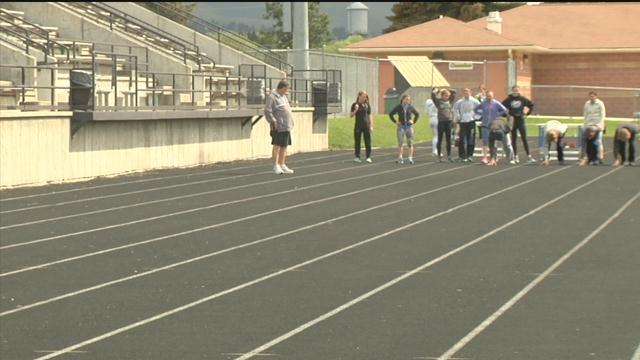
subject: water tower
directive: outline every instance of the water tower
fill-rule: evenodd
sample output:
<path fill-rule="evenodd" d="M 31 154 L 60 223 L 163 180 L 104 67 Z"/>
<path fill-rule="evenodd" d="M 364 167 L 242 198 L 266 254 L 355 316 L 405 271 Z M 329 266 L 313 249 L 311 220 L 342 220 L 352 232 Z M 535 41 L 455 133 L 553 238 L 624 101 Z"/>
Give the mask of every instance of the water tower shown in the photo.
<path fill-rule="evenodd" d="M 360 2 L 351 3 L 346 9 L 347 11 L 347 30 L 349 35 L 355 34 L 368 35 L 368 7 Z"/>

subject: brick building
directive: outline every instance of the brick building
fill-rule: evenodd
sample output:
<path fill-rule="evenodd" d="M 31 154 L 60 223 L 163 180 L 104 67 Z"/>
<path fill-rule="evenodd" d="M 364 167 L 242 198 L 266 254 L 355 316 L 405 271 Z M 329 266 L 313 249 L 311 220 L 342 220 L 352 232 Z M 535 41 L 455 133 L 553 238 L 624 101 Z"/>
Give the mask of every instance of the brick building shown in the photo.
<path fill-rule="evenodd" d="M 531 96 L 536 103 L 536 113 L 548 115 L 580 115 L 590 87 L 607 87 L 626 88 L 621 90 L 605 89 L 597 90 L 608 107 L 608 117 L 630 117 L 634 111 L 640 111 L 640 34 L 640 3 L 556 3 L 532 5 L 528 4 L 466 23 L 455 19 L 444 17 L 356 43 L 339 51 L 382 59 L 390 55 L 425 56 L 434 59 L 486 62 L 464 72 L 444 63 L 435 65 L 454 88 L 470 87 L 476 88 L 484 81 L 500 100 L 507 95 L 510 84 L 517 83 L 526 95 Z M 386 61 L 380 61 L 380 96 L 397 81 L 397 72 L 392 71 L 393 65 Z"/>

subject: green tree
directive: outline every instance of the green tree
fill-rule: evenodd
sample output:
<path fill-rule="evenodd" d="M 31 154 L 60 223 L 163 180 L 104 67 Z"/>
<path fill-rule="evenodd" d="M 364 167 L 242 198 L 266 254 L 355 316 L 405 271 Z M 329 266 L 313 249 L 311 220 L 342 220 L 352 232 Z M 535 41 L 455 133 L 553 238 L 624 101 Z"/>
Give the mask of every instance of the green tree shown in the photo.
<path fill-rule="evenodd" d="M 359 42 L 364 40 L 363 36 L 358 34 L 354 34 L 342 40 L 338 40 L 328 43 L 325 47 L 325 51 L 329 53 L 333 53 L 342 54 L 337 49 L 343 48 L 351 44 Z"/>
<path fill-rule="evenodd" d="M 469 2 L 398 2 L 393 5 L 392 9 L 393 15 L 385 17 L 393 23 L 382 32 L 388 33 L 436 19 L 441 15 L 461 20 L 467 22 L 488 15 L 488 11 L 504 11 L 524 4 L 525 3 Z"/>
<path fill-rule="evenodd" d="M 162 2 L 158 3 L 152 2 L 138 2 L 135 3 L 172 20 L 181 24 L 186 25 L 192 17 L 196 4 L 195 2 Z M 171 9 L 176 9 L 179 11 L 174 11 Z"/>
<path fill-rule="evenodd" d="M 274 48 L 288 48 L 292 47 L 292 33 L 288 32 L 284 32 L 283 19 L 284 14 L 282 2 L 265 2 L 265 10 L 264 19 L 275 21 L 275 23 L 271 29 L 267 30 L 261 30 L 257 35 L 258 42 L 267 47 Z M 320 7 L 319 2 L 309 2 L 308 8 L 309 38 L 309 48 L 319 48 L 331 40 L 331 35 L 329 29 L 330 20 L 328 15 L 320 11 Z"/>

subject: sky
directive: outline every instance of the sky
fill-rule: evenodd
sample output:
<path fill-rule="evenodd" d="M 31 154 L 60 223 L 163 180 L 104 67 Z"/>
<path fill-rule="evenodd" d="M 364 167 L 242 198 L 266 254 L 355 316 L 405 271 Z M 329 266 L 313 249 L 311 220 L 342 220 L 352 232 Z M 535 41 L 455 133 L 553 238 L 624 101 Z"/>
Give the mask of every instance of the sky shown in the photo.
<path fill-rule="evenodd" d="M 265 11 L 265 2 L 197 2 L 196 15 L 204 19 L 208 20 L 223 27 L 230 22 L 243 23 L 250 26 L 255 26 L 258 30 L 262 25 L 270 26 L 274 23 L 261 18 Z M 394 2 L 363 2 L 369 9 L 369 16 L 368 20 L 370 36 L 380 35 L 383 29 L 389 26 L 390 22 L 384 17 L 392 15 L 391 8 Z M 336 27 L 347 27 L 347 18 L 346 7 L 352 2 L 321 2 L 320 5 L 321 10 L 329 15 L 330 20 L 329 31 Z"/>

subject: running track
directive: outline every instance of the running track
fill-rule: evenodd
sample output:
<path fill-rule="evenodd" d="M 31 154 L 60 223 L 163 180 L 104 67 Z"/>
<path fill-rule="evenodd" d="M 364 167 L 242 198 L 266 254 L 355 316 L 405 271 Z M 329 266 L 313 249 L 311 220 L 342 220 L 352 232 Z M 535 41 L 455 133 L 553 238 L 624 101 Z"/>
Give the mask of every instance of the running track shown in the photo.
<path fill-rule="evenodd" d="M 510 165 L 491 168 L 477 164 L 435 163 L 423 146 L 414 165 L 395 165 L 394 149 L 374 150 L 374 164 L 353 164 L 351 150 L 292 155 L 288 162 L 295 175 L 273 175 L 269 159 L 185 169 L 165 170 L 78 183 L 8 190 L 0 192 L 0 354 L 2 359 L 291 359 L 314 360 L 341 359 L 640 360 L 640 168 Z"/>

